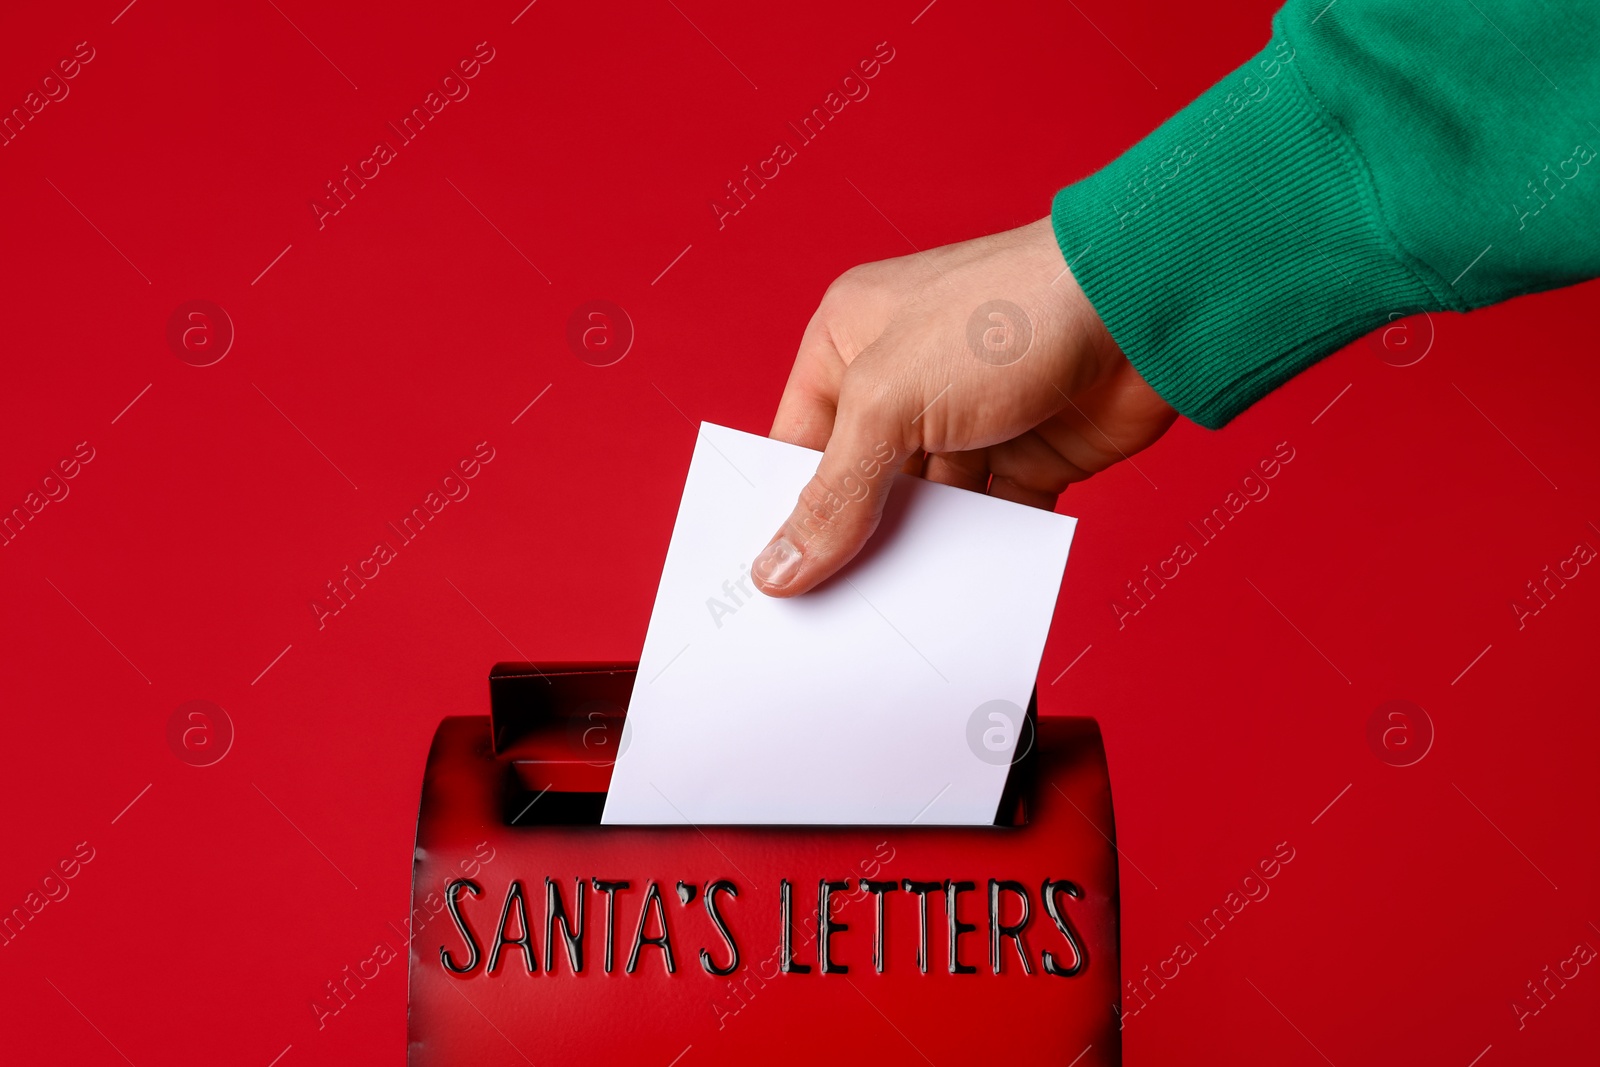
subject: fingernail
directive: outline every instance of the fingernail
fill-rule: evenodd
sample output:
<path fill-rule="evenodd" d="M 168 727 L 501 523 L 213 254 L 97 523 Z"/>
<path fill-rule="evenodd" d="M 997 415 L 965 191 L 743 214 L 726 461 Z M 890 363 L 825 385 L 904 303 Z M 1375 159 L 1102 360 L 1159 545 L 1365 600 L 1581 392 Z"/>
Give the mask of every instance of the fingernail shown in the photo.
<path fill-rule="evenodd" d="M 801 553 L 786 536 L 780 535 L 772 541 L 756 560 L 752 567 L 752 571 L 758 580 L 772 587 L 781 588 L 792 579 L 801 561 Z"/>

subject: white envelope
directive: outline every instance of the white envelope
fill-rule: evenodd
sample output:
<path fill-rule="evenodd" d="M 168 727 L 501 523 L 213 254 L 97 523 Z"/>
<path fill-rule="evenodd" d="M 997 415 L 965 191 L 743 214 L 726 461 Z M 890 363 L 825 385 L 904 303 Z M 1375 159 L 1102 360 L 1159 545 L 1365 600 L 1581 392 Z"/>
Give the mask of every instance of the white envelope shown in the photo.
<path fill-rule="evenodd" d="M 992 824 L 1024 721 L 1077 520 L 899 474 L 882 523 L 866 550 L 844 570 L 814 591 L 793 599 L 766 598 L 748 580 L 749 565 L 787 517 L 820 459 L 815 451 L 718 426 L 702 423 L 652 614 L 602 821 L 608 824 Z"/>

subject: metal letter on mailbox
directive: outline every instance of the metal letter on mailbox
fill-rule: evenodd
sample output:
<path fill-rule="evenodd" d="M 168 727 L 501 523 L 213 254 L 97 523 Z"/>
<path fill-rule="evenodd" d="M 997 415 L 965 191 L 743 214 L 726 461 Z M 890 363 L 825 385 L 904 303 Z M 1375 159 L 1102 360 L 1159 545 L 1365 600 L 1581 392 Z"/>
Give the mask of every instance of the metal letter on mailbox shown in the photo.
<path fill-rule="evenodd" d="M 1092 719 L 1029 716 L 994 827 L 601 826 L 599 821 L 635 675 L 633 664 L 545 666 L 501 663 L 490 673 L 491 716 L 446 718 L 437 730 L 426 764 L 415 853 L 409 971 L 409 1063 L 414 1067 L 499 1064 L 809 1064 L 842 1058 L 873 1064 L 1059 1063 L 1087 1067 L 1120 1063 L 1117 863 L 1108 775 L 1098 728 Z"/>

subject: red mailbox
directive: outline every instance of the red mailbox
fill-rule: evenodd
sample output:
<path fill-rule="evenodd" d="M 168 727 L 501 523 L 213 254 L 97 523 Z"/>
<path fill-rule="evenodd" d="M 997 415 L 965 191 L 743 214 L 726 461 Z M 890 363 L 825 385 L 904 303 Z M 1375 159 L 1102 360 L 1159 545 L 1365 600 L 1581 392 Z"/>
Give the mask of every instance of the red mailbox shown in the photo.
<path fill-rule="evenodd" d="M 634 665 L 498 665 L 491 674 L 491 716 L 446 718 L 435 735 L 425 770 L 415 856 L 409 986 L 409 1061 L 412 1067 L 499 1064 L 812 1064 L 845 1057 L 872 1064 L 1053 1063 L 1083 1067 L 1120 1063 L 1117 863 L 1108 775 L 1098 728 L 1092 719 L 1029 717 L 995 825 L 982 827 L 602 826 L 599 821 L 616 747 L 623 744 Z"/>

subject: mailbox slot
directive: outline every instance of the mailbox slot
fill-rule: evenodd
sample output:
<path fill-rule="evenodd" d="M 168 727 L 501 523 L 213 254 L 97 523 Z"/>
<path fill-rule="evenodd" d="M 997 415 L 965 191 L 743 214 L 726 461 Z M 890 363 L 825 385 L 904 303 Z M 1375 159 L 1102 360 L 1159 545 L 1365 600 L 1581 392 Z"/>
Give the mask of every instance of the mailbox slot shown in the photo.
<path fill-rule="evenodd" d="M 497 663 L 490 673 L 491 729 L 495 754 L 508 764 L 503 811 L 507 826 L 599 824 L 616 754 L 625 739 L 626 711 L 636 675 L 636 665 L 618 663 L 568 664 L 541 669 L 532 663 Z M 994 825 L 1001 828 L 1026 826 L 1029 799 L 1036 775 L 1037 694 L 1028 705 L 1026 724 L 1018 743 L 1021 752 L 1009 771 Z"/>

